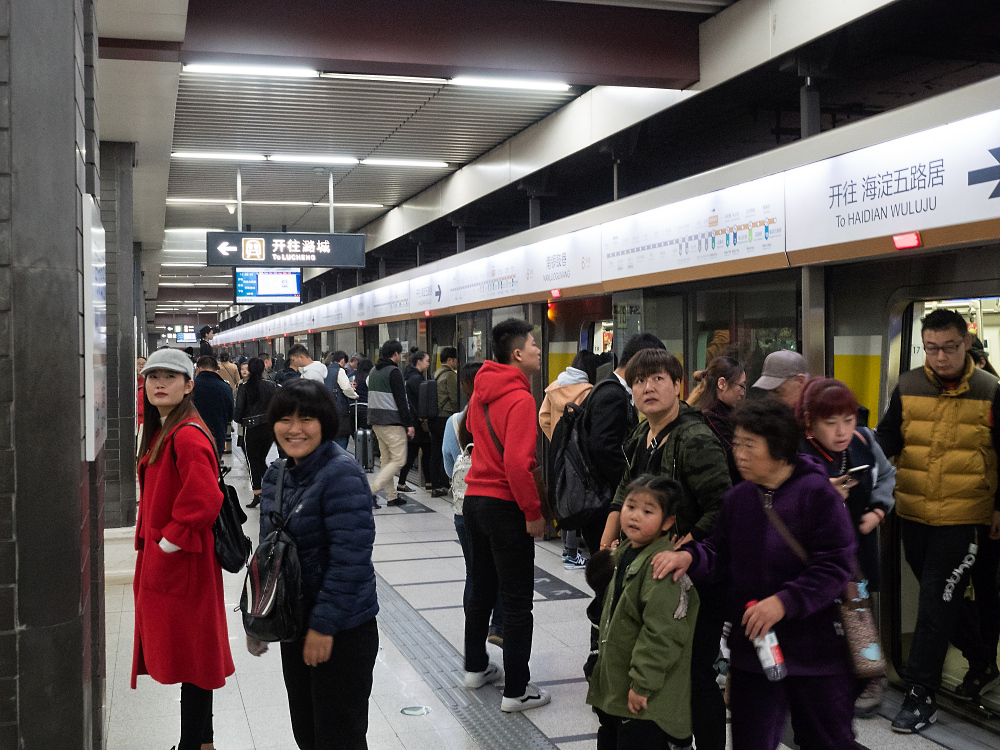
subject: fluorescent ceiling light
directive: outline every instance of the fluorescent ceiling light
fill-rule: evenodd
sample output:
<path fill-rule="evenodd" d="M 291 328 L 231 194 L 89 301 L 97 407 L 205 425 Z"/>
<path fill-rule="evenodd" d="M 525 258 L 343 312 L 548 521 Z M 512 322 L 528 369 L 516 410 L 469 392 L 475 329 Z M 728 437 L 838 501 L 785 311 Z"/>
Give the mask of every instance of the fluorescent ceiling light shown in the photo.
<path fill-rule="evenodd" d="M 206 267 L 206 263 L 162 263 L 159 265 L 166 267 L 173 267 L 196 268 L 202 268 Z M 176 251 L 165 251 L 168 252 L 178 252 Z"/>
<path fill-rule="evenodd" d="M 266 161 L 267 157 L 263 154 L 230 152 L 172 152 L 171 157 L 177 159 L 198 159 L 224 161 L 237 161 L 241 162 L 254 161 Z"/>
<path fill-rule="evenodd" d="M 216 199 L 194 198 L 168 198 L 165 200 L 169 203 L 196 204 L 224 204 L 237 202 L 236 199 Z"/>
<path fill-rule="evenodd" d="M 361 161 L 361 164 L 372 166 L 390 166 L 413 167 L 436 168 L 448 168 L 448 163 L 440 161 L 397 159 L 368 158 Z"/>
<path fill-rule="evenodd" d="M 346 156 L 326 155 L 309 155 L 287 154 L 272 154 L 267 157 L 268 161 L 293 163 L 314 164 L 355 165 L 359 163 L 359 160 L 353 157 Z"/>
<path fill-rule="evenodd" d="M 192 63 L 183 66 L 182 72 L 187 73 L 252 76 L 259 77 L 300 78 L 315 78 L 320 76 L 319 71 L 303 67 L 279 66 L 240 65 L 201 63 Z"/>
<path fill-rule="evenodd" d="M 194 285 L 190 283 L 178 283 L 164 282 L 160 282 L 159 286 L 174 287 L 187 287 Z"/>
<path fill-rule="evenodd" d="M 207 251 L 204 249 L 164 249 L 163 251 L 164 253 L 185 254 L 204 253 Z"/>
<path fill-rule="evenodd" d="M 329 207 L 329 202 L 287 201 L 243 200 L 243 205 L 272 206 Z M 194 205 L 221 205 L 233 203 L 232 199 L 171 198 L 167 198 L 167 203 Z M 364 203 L 343 203 L 335 202 L 333 207 L 352 208 L 384 208 L 384 204 Z M 163 252 L 205 252 L 202 250 L 166 250 Z M 207 230 L 211 231 L 224 231 L 222 230 Z"/>
<path fill-rule="evenodd" d="M 181 233 L 202 233 L 224 231 L 220 229 L 214 228 L 166 228 L 164 232 Z"/>
<path fill-rule="evenodd" d="M 569 91 L 571 85 L 559 82 L 525 79 L 511 79 L 465 76 L 460 76 L 449 80 L 449 84 L 458 86 L 511 89 L 565 92 Z"/>
<path fill-rule="evenodd" d="M 447 79 L 441 78 L 388 75 L 366 74 L 357 74 L 326 72 L 321 72 L 320 78 L 352 80 L 377 81 L 390 82 L 444 85 L 448 83 Z"/>

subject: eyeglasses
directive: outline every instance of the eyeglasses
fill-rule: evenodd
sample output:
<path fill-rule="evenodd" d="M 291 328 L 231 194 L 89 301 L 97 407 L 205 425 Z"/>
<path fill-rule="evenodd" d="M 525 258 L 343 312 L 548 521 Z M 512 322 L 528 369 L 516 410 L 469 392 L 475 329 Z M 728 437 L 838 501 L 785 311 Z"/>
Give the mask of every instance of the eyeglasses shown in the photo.
<path fill-rule="evenodd" d="M 962 341 L 956 343 L 948 343 L 941 346 L 929 345 L 925 345 L 923 348 L 927 355 L 934 356 L 943 351 L 946 355 L 951 355 L 956 353 L 962 345 Z"/>

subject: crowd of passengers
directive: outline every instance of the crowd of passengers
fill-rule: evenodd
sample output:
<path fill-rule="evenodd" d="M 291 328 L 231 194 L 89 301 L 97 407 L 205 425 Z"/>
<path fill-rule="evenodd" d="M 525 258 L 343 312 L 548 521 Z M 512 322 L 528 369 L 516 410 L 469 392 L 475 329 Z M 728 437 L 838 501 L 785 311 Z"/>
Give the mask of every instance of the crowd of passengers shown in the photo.
<path fill-rule="evenodd" d="M 320 376 L 304 347 L 289 352 L 299 377 L 274 384 L 262 359 L 251 360 L 237 399 L 263 540 L 282 518 L 299 548 L 304 618 L 299 638 L 279 645 L 295 743 L 302 749 L 364 748 L 377 646 L 373 487 L 396 501 L 419 454 L 431 452 L 423 473 L 436 497 L 450 494 L 466 565 L 464 659 L 466 689 L 502 683 L 501 712 L 518 712 L 549 704 L 550 694 L 530 680 L 535 541 L 545 533 L 546 498 L 537 481 L 538 427 L 549 439 L 572 403 L 595 492 L 608 501 L 575 528 L 590 553 L 585 576 L 597 594 L 586 610 L 592 630 L 587 699 L 599 721 L 597 748 L 726 748 L 728 723 L 735 750 L 772 750 L 780 744 L 788 718 L 800 748 L 856 748 L 853 719 L 874 714 L 882 703 L 883 679 L 856 677 L 838 607 L 851 581 L 864 593 L 882 587 L 878 528 L 895 512 L 907 561 L 920 584 L 918 615 L 904 675 L 910 685 L 891 729 L 910 734 L 933 724 L 948 644 L 960 649 L 969 667 L 954 696 L 971 702 L 998 685 L 1000 518 L 997 472 L 998 379 L 958 313 L 937 309 L 921 321 L 925 364 L 902 375 L 874 432 L 851 390 L 837 379 L 810 376 L 803 356 L 791 351 L 772 352 L 752 385 L 740 361 L 724 355 L 709 361 L 688 401 L 682 400 L 682 363 L 651 333 L 632 336 L 609 375 L 598 381 L 592 355 L 583 351 L 547 390 L 540 412 L 530 389 L 543 357 L 527 322 L 507 319 L 491 330 L 494 360 L 457 367 L 457 356 L 445 360 L 450 405 L 423 437 L 416 434 L 412 401 L 429 362 L 421 351 L 402 375 L 400 342 L 387 342 L 366 374 L 344 358 Z M 166 348 L 153 353 L 140 367 L 143 422 L 138 468 L 141 496 L 136 534 L 134 686 L 140 673 L 181 688 L 181 750 L 213 748 L 212 695 L 234 673 L 220 571 L 211 531 L 222 502 L 217 473 L 226 432 L 207 426 L 195 399 L 202 384 L 188 355 Z M 372 481 L 347 447 L 344 407 L 338 395 L 366 403 L 382 452 L 382 472 Z M 502 665 L 490 660 L 486 642 L 502 644 Z M 247 649 L 259 657 L 269 645 L 247 637 Z M 264 457 L 273 438 L 281 457 L 268 466 Z M 776 637 L 784 663 L 767 657 Z M 567 567 L 575 566 L 580 552 L 567 549 Z M 459 411 L 459 387 L 469 405 Z"/>

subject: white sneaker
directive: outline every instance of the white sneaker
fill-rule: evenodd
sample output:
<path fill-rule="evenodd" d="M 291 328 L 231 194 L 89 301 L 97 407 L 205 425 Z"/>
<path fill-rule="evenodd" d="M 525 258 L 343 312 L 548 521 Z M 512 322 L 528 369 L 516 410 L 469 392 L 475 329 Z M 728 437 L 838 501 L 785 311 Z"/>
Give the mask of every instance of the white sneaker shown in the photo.
<path fill-rule="evenodd" d="M 501 711 L 506 712 L 515 712 L 522 711 L 545 705 L 549 703 L 551 699 L 550 694 L 546 691 L 531 683 L 528 683 L 525 693 L 520 698 L 503 697 L 501 705 Z"/>
<path fill-rule="evenodd" d="M 495 683 L 501 681 L 504 675 L 502 668 L 494 662 L 489 662 L 488 666 L 484 671 L 478 672 L 470 672 L 466 671 L 464 677 L 464 686 L 470 689 L 477 689 L 488 683 Z"/>

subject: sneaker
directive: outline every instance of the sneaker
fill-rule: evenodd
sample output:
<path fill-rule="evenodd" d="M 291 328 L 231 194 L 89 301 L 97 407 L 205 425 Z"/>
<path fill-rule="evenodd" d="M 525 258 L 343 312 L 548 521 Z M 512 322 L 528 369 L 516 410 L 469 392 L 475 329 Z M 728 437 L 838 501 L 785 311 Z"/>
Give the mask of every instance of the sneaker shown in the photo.
<path fill-rule="evenodd" d="M 496 646 L 502 649 L 504 641 L 502 635 L 495 633 L 491 632 L 487 638 L 487 642 Z"/>
<path fill-rule="evenodd" d="M 503 671 L 501 667 L 493 662 L 489 662 L 487 668 L 480 672 L 465 672 L 464 679 L 464 686 L 470 689 L 477 689 L 488 683 L 496 683 L 503 679 Z"/>
<path fill-rule="evenodd" d="M 564 568 L 567 570 L 573 570 L 584 569 L 588 561 L 583 557 L 581 553 L 577 552 L 575 556 L 564 556 Z"/>
<path fill-rule="evenodd" d="M 900 733 L 915 733 L 937 721 L 936 702 L 924 687 L 916 686 L 911 688 L 904 698 L 901 709 L 891 724 L 891 730 Z"/>
<path fill-rule="evenodd" d="M 867 683 L 862 693 L 855 702 L 855 716 L 859 718 L 869 717 L 875 715 L 881 704 L 883 696 L 883 690 L 881 678 L 874 678 Z"/>
<path fill-rule="evenodd" d="M 379 496 L 376 494 L 372 494 L 372 506 L 373 510 L 375 509 L 379 509 L 382 507 L 379 503 Z"/>
<path fill-rule="evenodd" d="M 387 501 L 386 505 L 392 507 L 397 507 L 406 504 L 407 500 L 403 497 L 397 496 L 396 498 Z"/>
<path fill-rule="evenodd" d="M 957 698 L 969 701 L 978 701 L 982 694 L 988 692 L 1000 684 L 1000 671 L 995 664 L 985 671 L 972 668 L 967 672 L 963 681 L 954 691 Z"/>
<path fill-rule="evenodd" d="M 506 712 L 517 712 L 527 710 L 548 704 L 551 699 L 550 694 L 544 690 L 531 683 L 527 684 L 525 693 L 519 697 L 510 697 L 504 696 L 501 703 L 501 711 Z"/>

